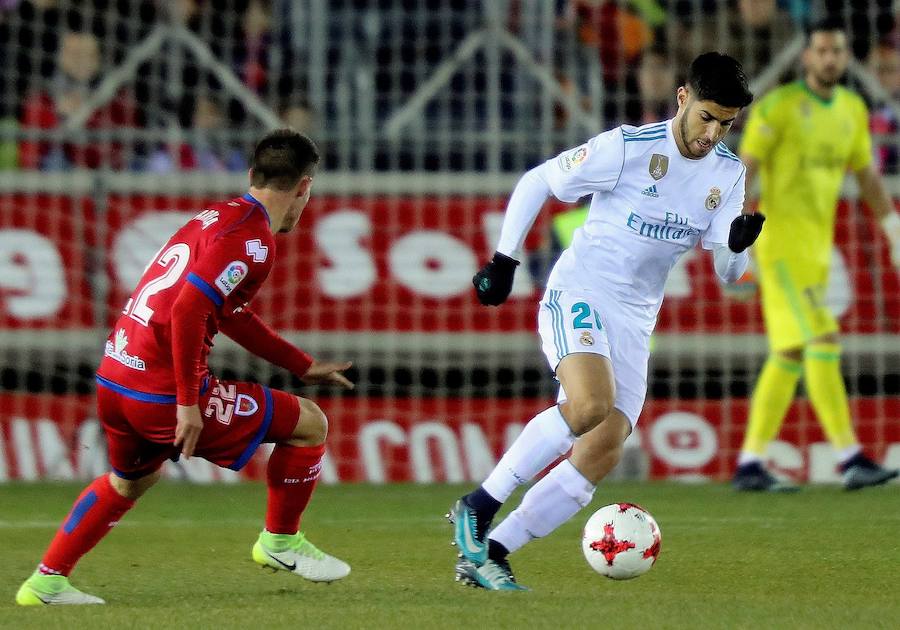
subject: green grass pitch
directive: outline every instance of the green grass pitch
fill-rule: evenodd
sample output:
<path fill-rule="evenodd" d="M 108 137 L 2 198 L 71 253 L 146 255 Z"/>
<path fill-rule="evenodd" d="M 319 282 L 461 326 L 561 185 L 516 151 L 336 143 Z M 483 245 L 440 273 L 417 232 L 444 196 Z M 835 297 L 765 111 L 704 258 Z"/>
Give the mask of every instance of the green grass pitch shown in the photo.
<path fill-rule="evenodd" d="M 329 585 L 309 583 L 290 574 L 265 572 L 250 561 L 250 548 L 261 525 L 265 488 L 257 484 L 205 487 L 163 483 L 151 491 L 112 534 L 79 564 L 72 583 L 107 600 L 107 607 L 21 609 L 12 604 L 16 589 L 39 561 L 43 549 L 80 488 L 74 485 L 0 485 L 0 586 L 0 628 L 18 628 L 634 628 L 900 628 L 900 541 L 900 489 L 896 485 L 849 494 L 836 487 L 809 488 L 795 495 L 737 495 L 724 485 L 686 485 L 666 483 L 613 483 L 599 486 L 592 509 L 616 501 L 635 501 L 654 513 L 663 536 L 661 559 L 647 575 L 628 582 L 612 582 L 592 573 L 580 554 L 580 528 L 592 511 L 588 508 L 548 538 L 536 541 L 511 557 L 519 581 L 534 590 L 528 593 L 492 593 L 465 588 L 453 582 L 454 553 L 444 512 L 463 487 L 409 485 L 319 487 L 303 524 L 311 540 L 352 564 L 353 572 L 346 580 Z"/>

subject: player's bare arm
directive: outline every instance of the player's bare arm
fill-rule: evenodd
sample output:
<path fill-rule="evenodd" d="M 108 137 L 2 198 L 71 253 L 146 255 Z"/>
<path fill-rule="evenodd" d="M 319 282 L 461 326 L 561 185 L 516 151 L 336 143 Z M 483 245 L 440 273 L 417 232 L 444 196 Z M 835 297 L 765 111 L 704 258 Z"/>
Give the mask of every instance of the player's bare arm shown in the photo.
<path fill-rule="evenodd" d="M 745 153 L 741 155 L 741 159 L 746 169 L 745 174 L 745 194 L 746 200 L 743 211 L 744 214 L 750 214 L 755 213 L 759 199 L 758 178 L 760 163 L 756 158 Z"/>
<path fill-rule="evenodd" d="M 220 321 L 220 330 L 250 352 L 272 364 L 283 368 L 310 384 L 335 384 L 351 390 L 354 385 L 342 374 L 353 365 L 349 362 L 323 362 L 317 361 L 282 337 L 248 308 L 244 307 Z"/>
<path fill-rule="evenodd" d="M 354 384 L 345 376 L 344 372 L 352 367 L 352 362 L 347 361 L 343 362 L 319 361 L 314 360 L 307 371 L 299 377 L 306 383 L 311 384 L 332 384 L 337 385 L 349 390 L 354 389 Z"/>
<path fill-rule="evenodd" d="M 195 404 L 193 405 L 177 405 L 176 414 L 177 419 L 174 446 L 181 448 L 181 452 L 188 460 L 193 454 L 203 428 L 203 419 L 199 406 Z"/>
<path fill-rule="evenodd" d="M 881 224 L 890 243 L 892 264 L 896 267 L 900 267 L 900 216 L 895 210 L 882 179 L 875 170 L 874 166 L 870 164 L 854 173 L 859 187 L 860 196 L 872 210 L 874 216 Z"/>
<path fill-rule="evenodd" d="M 896 215 L 894 208 L 883 181 L 872 164 L 854 172 L 860 191 L 860 196 L 871 209 L 876 219 L 882 221 L 891 215 Z"/>

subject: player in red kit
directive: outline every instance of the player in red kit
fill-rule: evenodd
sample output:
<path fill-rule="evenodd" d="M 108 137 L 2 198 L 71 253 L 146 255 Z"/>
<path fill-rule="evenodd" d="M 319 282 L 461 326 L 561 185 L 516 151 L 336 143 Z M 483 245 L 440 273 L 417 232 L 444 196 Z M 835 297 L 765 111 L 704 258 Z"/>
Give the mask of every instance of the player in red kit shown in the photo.
<path fill-rule="evenodd" d="M 254 383 L 220 381 L 208 371 L 207 358 L 214 336 L 221 331 L 256 355 L 292 372 L 308 383 L 330 383 L 353 388 L 343 373 L 350 363 L 318 362 L 285 340 L 258 318 L 247 306 L 270 272 L 276 249 L 274 233 L 293 230 L 308 200 L 319 157 L 314 142 L 293 130 L 277 130 L 262 138 L 253 154 L 248 195 L 206 207 L 170 238 L 151 261 L 106 342 L 104 357 L 96 376 L 99 418 L 105 430 L 112 472 L 95 479 L 80 495 L 49 546 L 37 570 L 20 588 L 15 599 L 21 605 L 105 603 L 101 599 L 72 588 L 67 577 L 79 559 L 96 545 L 158 479 L 165 459 L 198 456 L 233 470 L 241 470 L 263 441 L 276 444 L 267 466 L 268 501 L 264 529 L 252 549 L 252 559 L 264 566 L 289 571 L 313 581 L 333 581 L 345 577 L 351 569 L 346 563 L 320 551 L 299 532 L 299 521 L 318 479 L 327 431 L 327 418 L 314 402 Z"/>

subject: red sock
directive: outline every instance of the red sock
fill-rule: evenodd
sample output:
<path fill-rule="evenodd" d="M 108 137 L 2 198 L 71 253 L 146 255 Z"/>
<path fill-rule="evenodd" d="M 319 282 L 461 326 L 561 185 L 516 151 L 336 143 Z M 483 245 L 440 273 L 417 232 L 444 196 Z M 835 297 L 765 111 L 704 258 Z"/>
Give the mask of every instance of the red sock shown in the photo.
<path fill-rule="evenodd" d="M 110 483 L 107 473 L 93 481 L 81 494 L 75 502 L 71 511 L 60 527 L 45 554 L 39 569 L 44 573 L 69 575 L 77 562 L 99 542 L 134 504 L 134 501 L 123 497 L 117 493 Z"/>
<path fill-rule="evenodd" d="M 325 444 L 309 447 L 278 444 L 269 458 L 267 469 L 268 499 L 266 518 L 266 530 L 272 533 L 283 534 L 295 534 L 299 529 L 300 517 L 308 504 L 320 473 L 322 456 L 325 450 Z"/>

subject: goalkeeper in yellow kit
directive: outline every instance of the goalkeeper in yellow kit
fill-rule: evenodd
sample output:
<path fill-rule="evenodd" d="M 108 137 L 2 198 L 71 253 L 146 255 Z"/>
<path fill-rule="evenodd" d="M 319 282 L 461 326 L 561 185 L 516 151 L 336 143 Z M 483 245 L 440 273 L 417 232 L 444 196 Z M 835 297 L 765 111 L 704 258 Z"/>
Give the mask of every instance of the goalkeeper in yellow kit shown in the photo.
<path fill-rule="evenodd" d="M 894 265 L 900 262 L 900 220 L 873 166 L 866 105 L 858 95 L 838 84 L 850 61 L 846 37 L 839 23 L 823 22 L 811 27 L 803 54 L 804 80 L 773 89 L 752 109 L 740 147 L 740 156 L 747 168 L 747 191 L 758 173 L 760 180 L 760 210 L 767 218 L 767 226 L 753 248 L 759 271 L 763 310 L 770 352 L 753 392 L 747 429 L 733 482 L 735 489 L 780 491 L 796 488 L 776 480 L 765 468 L 762 461 L 769 443 L 778 433 L 801 375 L 818 419 L 837 454 L 845 487 L 852 489 L 883 483 L 898 475 L 898 471 L 882 468 L 862 453 L 851 421 L 845 384 L 841 375 L 838 323 L 824 303 L 834 235 L 836 204 L 846 170 L 854 172 L 862 196 L 883 226 L 890 240 Z"/>

